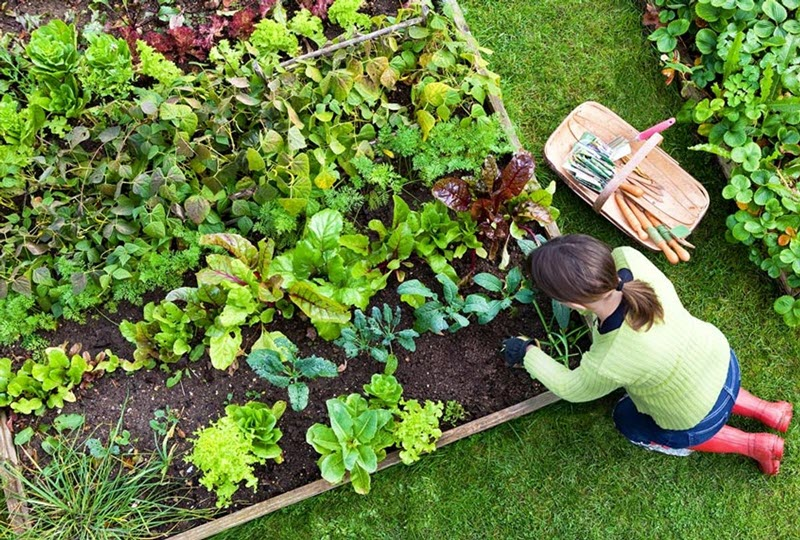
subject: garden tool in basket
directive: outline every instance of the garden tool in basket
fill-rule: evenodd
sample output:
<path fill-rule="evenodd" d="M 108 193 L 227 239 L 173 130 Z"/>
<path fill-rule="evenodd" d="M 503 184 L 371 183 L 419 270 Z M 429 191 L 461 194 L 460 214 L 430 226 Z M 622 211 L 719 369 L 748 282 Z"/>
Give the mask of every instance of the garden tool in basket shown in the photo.
<path fill-rule="evenodd" d="M 672 126 L 676 122 L 676 118 L 669 118 L 641 132 L 632 139 L 627 139 L 622 136 L 618 136 L 611 140 L 607 145 L 610 151 L 610 157 L 614 162 L 631 153 L 631 143 L 646 140 L 654 134 L 659 133 Z"/>

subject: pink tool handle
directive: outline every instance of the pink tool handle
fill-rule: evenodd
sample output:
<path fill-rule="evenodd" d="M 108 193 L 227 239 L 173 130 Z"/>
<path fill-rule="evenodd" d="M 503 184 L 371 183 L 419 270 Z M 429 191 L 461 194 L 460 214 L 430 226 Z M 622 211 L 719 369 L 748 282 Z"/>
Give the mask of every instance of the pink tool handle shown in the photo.
<path fill-rule="evenodd" d="M 676 119 L 673 117 L 659 123 L 641 132 L 634 140 L 641 141 L 646 140 L 654 134 L 659 133 L 665 130 L 675 124 Z"/>

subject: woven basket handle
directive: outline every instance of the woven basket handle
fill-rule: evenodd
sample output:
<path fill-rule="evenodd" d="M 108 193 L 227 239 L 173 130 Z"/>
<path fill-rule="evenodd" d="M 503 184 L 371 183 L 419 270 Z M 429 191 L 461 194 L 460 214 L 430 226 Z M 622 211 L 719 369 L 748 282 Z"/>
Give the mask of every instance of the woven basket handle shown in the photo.
<path fill-rule="evenodd" d="M 646 140 L 645 142 L 622 168 L 618 170 L 614 176 L 606 185 L 603 190 L 599 193 L 592 206 L 596 213 L 600 213 L 604 205 L 609 198 L 617 189 L 620 185 L 659 143 L 663 141 L 663 137 L 657 133 Z"/>

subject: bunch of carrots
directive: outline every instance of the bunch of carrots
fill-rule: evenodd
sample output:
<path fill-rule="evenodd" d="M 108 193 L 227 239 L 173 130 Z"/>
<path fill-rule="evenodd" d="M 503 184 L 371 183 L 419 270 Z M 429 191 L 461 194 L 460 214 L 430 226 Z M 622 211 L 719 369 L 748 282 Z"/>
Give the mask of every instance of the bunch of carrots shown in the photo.
<path fill-rule="evenodd" d="M 671 264 L 676 264 L 680 261 L 688 262 L 691 256 L 684 246 L 694 248 L 694 246 L 685 240 L 673 234 L 670 229 L 666 226 L 651 213 L 640 207 L 636 202 L 635 198 L 643 196 L 643 190 L 636 186 L 625 183 L 614 194 L 615 200 L 621 212 L 628 223 L 643 242 L 650 238 L 664 254 Z"/>

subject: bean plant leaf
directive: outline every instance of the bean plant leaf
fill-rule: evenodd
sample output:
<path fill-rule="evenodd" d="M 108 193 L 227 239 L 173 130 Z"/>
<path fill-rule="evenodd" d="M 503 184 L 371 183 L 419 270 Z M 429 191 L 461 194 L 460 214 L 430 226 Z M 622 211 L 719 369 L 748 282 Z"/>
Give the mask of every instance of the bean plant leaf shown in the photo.
<path fill-rule="evenodd" d="M 186 214 L 193 223 L 197 225 L 201 224 L 209 215 L 211 208 L 210 203 L 205 198 L 200 195 L 193 195 L 188 197 L 184 203 Z"/>

